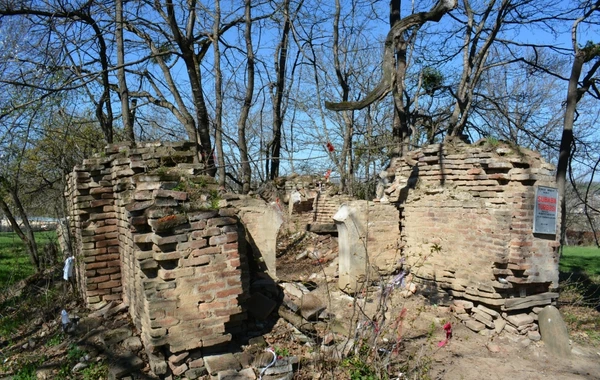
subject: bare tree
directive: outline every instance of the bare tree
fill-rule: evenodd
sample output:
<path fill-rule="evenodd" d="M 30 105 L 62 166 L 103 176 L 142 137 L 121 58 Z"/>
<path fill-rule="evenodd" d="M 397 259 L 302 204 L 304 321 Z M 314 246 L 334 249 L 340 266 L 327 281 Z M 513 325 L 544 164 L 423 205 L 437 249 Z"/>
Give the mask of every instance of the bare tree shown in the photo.
<path fill-rule="evenodd" d="M 559 194 L 561 198 L 561 245 L 565 244 L 566 222 L 566 183 L 567 171 L 571 157 L 574 139 L 573 128 L 576 118 L 576 112 L 577 104 L 585 94 L 589 92 L 596 98 L 600 98 L 600 93 L 596 84 L 598 78 L 594 77 L 600 66 L 600 44 L 589 41 L 584 47 L 580 45 L 578 39 L 578 29 L 581 24 L 600 11 L 600 1 L 592 2 L 587 2 L 583 15 L 574 21 L 571 32 L 571 38 L 574 56 L 568 86 L 563 130 L 561 140 L 557 170 L 557 183 Z M 584 66 L 589 63 L 583 79 L 580 84 L 580 79 Z"/>
<path fill-rule="evenodd" d="M 251 169 L 249 160 L 248 149 L 246 138 L 246 133 L 248 117 L 252 103 L 254 92 L 255 61 L 252 40 L 252 29 L 251 6 L 251 0 L 245 0 L 245 27 L 244 38 L 246 46 L 246 53 L 247 57 L 246 68 L 246 89 L 238 123 L 238 143 L 242 172 L 241 170 L 242 184 L 242 192 L 245 194 L 250 191 L 251 179 Z"/>

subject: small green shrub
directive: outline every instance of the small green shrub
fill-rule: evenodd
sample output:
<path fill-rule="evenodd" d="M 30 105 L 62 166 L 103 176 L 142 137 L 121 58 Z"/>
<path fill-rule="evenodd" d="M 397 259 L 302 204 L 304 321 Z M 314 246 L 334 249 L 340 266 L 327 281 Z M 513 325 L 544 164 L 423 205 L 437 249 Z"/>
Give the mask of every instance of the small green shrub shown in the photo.
<path fill-rule="evenodd" d="M 64 337 L 60 334 L 56 334 L 47 341 L 46 344 L 47 347 L 53 347 L 58 345 L 63 342 Z"/>
<path fill-rule="evenodd" d="M 107 378 L 108 374 L 108 366 L 104 363 L 92 363 L 89 367 L 85 368 L 81 373 L 84 380 L 95 380 L 103 378 Z"/>
<path fill-rule="evenodd" d="M 36 380 L 36 374 L 37 364 L 33 362 L 28 362 L 21 366 L 21 367 L 15 374 L 12 379 L 15 380 Z"/>
<path fill-rule="evenodd" d="M 71 344 L 67 352 L 67 358 L 71 361 L 78 361 L 81 357 L 85 355 L 85 351 L 84 351 L 74 344 Z"/>

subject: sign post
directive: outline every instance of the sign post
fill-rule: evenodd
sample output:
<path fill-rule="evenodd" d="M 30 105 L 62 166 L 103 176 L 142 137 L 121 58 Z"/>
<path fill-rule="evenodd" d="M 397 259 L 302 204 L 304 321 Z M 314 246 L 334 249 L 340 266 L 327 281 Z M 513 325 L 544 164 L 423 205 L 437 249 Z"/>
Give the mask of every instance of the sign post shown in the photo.
<path fill-rule="evenodd" d="M 535 204 L 533 226 L 533 233 L 544 234 L 556 234 L 556 225 L 558 209 L 558 189 L 549 187 L 538 186 L 536 190 L 535 199 Z"/>

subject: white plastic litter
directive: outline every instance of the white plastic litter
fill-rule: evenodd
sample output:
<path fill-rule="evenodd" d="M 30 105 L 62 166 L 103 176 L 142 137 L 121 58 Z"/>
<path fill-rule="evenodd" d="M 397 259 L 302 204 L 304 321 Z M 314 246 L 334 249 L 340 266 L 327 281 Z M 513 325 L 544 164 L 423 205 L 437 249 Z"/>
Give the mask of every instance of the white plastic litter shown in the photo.
<path fill-rule="evenodd" d="M 73 276 L 74 256 L 69 256 L 65 261 L 65 263 L 63 271 L 63 278 L 66 282 L 67 281 Z"/>
<path fill-rule="evenodd" d="M 264 373 L 265 373 L 267 369 L 274 365 L 277 360 L 277 355 L 273 349 L 271 348 L 267 348 L 266 351 L 271 353 L 273 356 L 273 360 L 265 367 L 261 370 L 258 380 L 262 380 L 262 377 Z"/>
<path fill-rule="evenodd" d="M 63 330 L 66 330 L 71 321 L 66 310 L 63 309 L 61 313 L 61 319 Z"/>
<path fill-rule="evenodd" d="M 296 190 L 291 193 L 290 200 L 293 204 L 300 202 L 302 199 L 301 193 Z"/>

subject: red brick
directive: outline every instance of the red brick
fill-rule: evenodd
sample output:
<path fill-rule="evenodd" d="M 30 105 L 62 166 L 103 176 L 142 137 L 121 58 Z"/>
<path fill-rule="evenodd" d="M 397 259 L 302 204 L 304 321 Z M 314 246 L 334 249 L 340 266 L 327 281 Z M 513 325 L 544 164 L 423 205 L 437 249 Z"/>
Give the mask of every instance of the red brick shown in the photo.
<path fill-rule="evenodd" d="M 96 271 L 100 274 L 111 274 L 120 272 L 121 269 L 118 267 L 112 267 L 110 268 L 103 269 L 99 269 Z"/>
<path fill-rule="evenodd" d="M 96 247 L 99 248 L 110 246 L 114 246 L 119 244 L 119 243 L 118 239 L 114 239 L 110 240 L 104 240 L 96 242 Z"/>
<path fill-rule="evenodd" d="M 104 275 L 106 276 L 101 276 L 97 277 L 87 278 L 87 280 L 88 284 L 104 282 L 110 280 L 110 276 L 108 275 Z"/>
<path fill-rule="evenodd" d="M 195 267 L 204 265 L 209 264 L 212 260 L 211 256 L 205 255 L 206 256 L 194 257 L 193 257 L 189 259 L 183 259 L 181 265 L 181 266 L 186 267 Z"/>
<path fill-rule="evenodd" d="M 122 300 L 122 294 L 116 294 L 112 293 L 114 294 L 105 295 L 101 298 L 106 301 L 113 301 Z"/>
<path fill-rule="evenodd" d="M 201 255 L 219 254 L 221 250 L 217 247 L 208 247 L 206 248 L 199 249 L 195 249 L 191 252 L 191 256 L 194 257 L 203 256 Z"/>
<path fill-rule="evenodd" d="M 103 289 L 117 287 L 121 285 L 121 281 L 119 280 L 111 280 L 113 281 L 109 281 L 102 283 L 98 284 L 98 289 Z"/>
<path fill-rule="evenodd" d="M 87 270 L 99 268 L 103 268 L 107 267 L 107 262 L 95 262 L 93 263 L 86 263 L 85 265 L 85 269 Z"/>
<path fill-rule="evenodd" d="M 242 293 L 242 291 L 241 287 L 235 287 L 233 288 L 227 289 L 216 293 L 216 296 L 219 298 L 225 298 L 234 295 L 238 295 Z"/>

